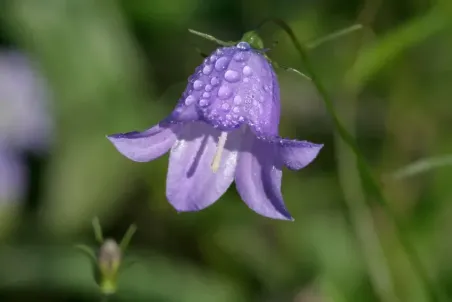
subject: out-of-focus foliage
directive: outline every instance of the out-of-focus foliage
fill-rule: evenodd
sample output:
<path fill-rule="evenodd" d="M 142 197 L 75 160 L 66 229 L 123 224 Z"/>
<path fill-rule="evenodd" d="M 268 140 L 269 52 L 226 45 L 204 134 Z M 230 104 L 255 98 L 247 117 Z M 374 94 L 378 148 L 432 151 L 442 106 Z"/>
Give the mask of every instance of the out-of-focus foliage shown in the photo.
<path fill-rule="evenodd" d="M 11 96 L 0 89 L 0 154 L 7 154 L 24 168 L 21 200 L 0 200 L 0 301 L 100 301 L 100 295 L 93 278 L 89 261 L 71 246 L 80 242 L 93 242 L 90 222 L 93 216 L 101 216 L 106 235 L 119 239 L 132 222 L 139 226 L 128 252 L 134 263 L 119 275 L 117 301 L 219 302 L 244 301 L 274 302 L 355 301 L 433 301 L 430 291 L 439 291 L 443 301 L 452 300 L 452 242 L 449 238 L 452 225 L 452 169 L 450 165 L 422 169 L 422 174 L 410 174 L 410 178 L 392 177 L 392 173 L 416 160 L 452 154 L 451 120 L 452 42 L 452 6 L 448 0 L 385 1 L 381 0 L 351 1 L 232 1 L 170 0 L 166 1 L 6 0 L 0 2 L 0 53 L 15 52 L 26 56 L 35 75 L 48 92 L 45 109 L 53 131 L 31 126 L 31 139 L 50 135 L 48 152 L 36 154 L 27 144 L 12 144 L 10 138 L 24 135 L 21 128 L 43 112 L 31 105 L 18 112 Z M 281 18 L 289 24 L 300 40 L 309 41 L 359 22 L 364 23 L 364 29 L 325 43 L 309 51 L 310 60 L 332 99 L 341 118 L 358 142 L 397 218 L 407 227 L 403 235 L 414 247 L 430 280 L 428 288 L 419 276 L 394 230 L 394 221 L 377 203 L 361 198 L 361 182 L 352 157 L 335 138 L 335 129 L 312 82 L 292 73 L 278 70 L 282 96 L 281 135 L 326 144 L 319 157 L 310 167 L 298 172 L 284 171 L 283 195 L 295 222 L 273 221 L 256 215 L 242 203 L 233 187 L 215 204 L 202 212 L 177 214 L 165 199 L 166 156 L 151 163 L 134 163 L 121 156 L 105 138 L 106 134 L 145 128 L 156 123 L 170 112 L 183 91 L 187 79 L 202 59 L 196 48 L 208 53 L 216 46 L 187 32 L 189 28 L 209 33 L 223 40 L 237 40 L 267 17 Z M 280 64 L 305 71 L 297 52 L 284 32 L 269 23 L 261 31 L 271 58 Z M 0 188 L 20 172 L 3 155 L 0 159 Z M 17 76 L 14 86 L 19 99 L 26 81 Z M 0 81 L 13 77 L 0 67 Z M 25 100 L 36 105 L 42 96 Z"/>

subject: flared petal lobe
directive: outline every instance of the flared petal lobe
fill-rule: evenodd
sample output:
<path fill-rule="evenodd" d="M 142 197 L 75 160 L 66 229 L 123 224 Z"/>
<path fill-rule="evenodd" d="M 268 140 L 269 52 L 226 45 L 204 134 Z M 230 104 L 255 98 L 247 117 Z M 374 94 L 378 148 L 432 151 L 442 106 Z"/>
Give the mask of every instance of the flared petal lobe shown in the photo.
<path fill-rule="evenodd" d="M 282 163 L 279 161 L 277 145 L 267 141 L 258 139 L 251 130 L 246 129 L 242 140 L 241 153 L 238 160 L 235 179 L 237 189 L 241 197 L 248 206 L 254 211 L 259 214 L 270 218 L 288 220 L 293 220 L 291 216 L 285 207 L 281 191 L 282 169 Z"/>
<path fill-rule="evenodd" d="M 316 144 L 306 141 L 301 141 L 285 139 L 278 138 L 273 140 L 278 144 L 279 157 L 285 166 L 292 170 L 298 170 L 303 168 L 309 164 L 315 159 L 322 148 L 324 144 Z"/>
<path fill-rule="evenodd" d="M 154 160 L 169 151 L 176 141 L 176 134 L 182 125 L 178 124 L 167 125 L 157 125 L 145 131 L 141 132 L 136 131 L 111 135 L 107 137 L 114 145 L 119 152 L 131 160 L 138 162 L 146 162 Z"/>
<path fill-rule="evenodd" d="M 217 150 L 217 145 L 221 132 L 207 124 L 203 122 L 185 123 L 183 130 L 178 135 L 177 142 L 171 150 L 169 161 L 166 194 L 169 201 L 177 211 L 183 212 L 188 211 L 197 211 L 207 207 L 216 201 L 224 194 L 233 181 L 237 160 L 240 142 L 240 131 L 232 131 L 228 135 L 224 151 L 222 152 L 220 167 L 216 173 L 212 172 L 211 164 Z"/>

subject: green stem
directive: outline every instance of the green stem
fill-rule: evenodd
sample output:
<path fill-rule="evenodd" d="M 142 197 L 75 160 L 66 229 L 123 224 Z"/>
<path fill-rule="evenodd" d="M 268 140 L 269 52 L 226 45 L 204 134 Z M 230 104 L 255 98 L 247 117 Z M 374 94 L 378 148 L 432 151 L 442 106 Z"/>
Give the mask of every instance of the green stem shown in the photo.
<path fill-rule="evenodd" d="M 346 129 L 339 119 L 335 111 L 333 103 L 325 87 L 318 77 L 308 57 L 307 52 L 302 46 L 291 29 L 283 20 L 275 19 L 269 19 L 264 22 L 271 21 L 278 25 L 287 33 L 298 52 L 303 63 L 314 84 L 325 104 L 327 110 L 333 121 L 335 127 L 340 137 L 343 141 L 353 152 L 356 156 L 357 165 L 363 181 L 366 185 L 367 193 L 374 196 L 381 204 L 394 223 L 396 234 L 404 248 L 414 269 L 423 283 L 430 296 L 432 301 L 442 301 L 442 295 L 440 289 L 436 287 L 429 277 L 427 272 L 420 259 L 415 248 L 407 238 L 407 232 L 406 228 L 398 219 L 381 191 L 378 183 L 374 177 L 369 166 L 351 134 Z"/>

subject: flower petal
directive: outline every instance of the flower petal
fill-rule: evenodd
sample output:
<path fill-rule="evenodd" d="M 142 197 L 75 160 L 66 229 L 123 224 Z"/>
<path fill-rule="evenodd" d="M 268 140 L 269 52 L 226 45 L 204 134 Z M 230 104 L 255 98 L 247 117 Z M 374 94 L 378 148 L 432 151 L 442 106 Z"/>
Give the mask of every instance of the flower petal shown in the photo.
<path fill-rule="evenodd" d="M 281 192 L 281 181 L 282 177 L 281 164 L 278 159 L 277 145 L 258 139 L 250 129 L 246 129 L 244 137 L 242 141 L 241 150 L 237 165 L 235 178 L 237 190 L 244 201 L 251 209 L 259 214 L 270 218 L 288 220 L 293 220 L 290 214 L 287 210 L 284 204 Z"/>
<path fill-rule="evenodd" d="M 285 166 L 292 170 L 298 170 L 303 168 L 309 164 L 315 159 L 322 148 L 324 144 L 316 144 L 306 141 L 302 141 L 283 139 L 279 139 L 279 155 Z"/>
<path fill-rule="evenodd" d="M 16 202 L 22 200 L 26 192 L 27 182 L 27 175 L 28 171 L 21 161 L 20 157 L 12 151 L 0 146 L 0 207 L 6 202 Z"/>
<path fill-rule="evenodd" d="M 160 124 L 140 133 L 136 131 L 111 135 L 107 137 L 114 145 L 121 154 L 134 161 L 139 162 L 147 162 L 155 159 L 168 152 L 176 141 L 176 133 L 182 125 L 178 124 L 164 126 Z"/>
<path fill-rule="evenodd" d="M 238 154 L 238 149 L 240 142 L 240 131 L 235 131 L 229 132 L 224 150 L 221 159 L 220 169 L 215 173 L 212 171 L 211 164 L 217 149 L 217 143 L 221 132 L 214 128 L 203 122 L 193 122 L 185 124 L 184 128 L 178 135 L 178 140 L 171 150 L 168 170 L 166 194 L 169 201 L 177 211 L 197 211 L 207 207 L 213 203 L 224 194 L 233 181 Z"/>

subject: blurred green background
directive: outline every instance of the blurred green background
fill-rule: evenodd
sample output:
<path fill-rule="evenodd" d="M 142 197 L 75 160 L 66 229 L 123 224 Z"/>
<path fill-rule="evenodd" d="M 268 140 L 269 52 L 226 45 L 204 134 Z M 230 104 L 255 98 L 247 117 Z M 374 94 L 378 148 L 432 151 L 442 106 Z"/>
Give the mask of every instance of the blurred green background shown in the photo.
<path fill-rule="evenodd" d="M 111 301 L 217 302 L 254 301 L 264 302 L 421 301 L 452 301 L 452 168 L 449 160 L 423 173 L 393 178 L 393 172 L 420 159 L 452 154 L 452 21 L 452 3 L 448 0 L 291 1 L 287 0 L 135 0 L 1 0 L 0 5 L 0 53 L 12 50 L 26 55 L 47 83 L 47 117 L 51 122 L 47 151 L 37 153 L 13 147 L 27 171 L 20 196 L 0 203 L 0 301 L 102 301 L 87 258 L 72 246 L 81 242 L 96 247 L 90 222 L 94 216 L 99 216 L 106 236 L 119 240 L 132 222 L 139 227 L 126 256 L 135 263 L 122 272 L 118 281 L 118 293 Z M 401 236 L 412 244 L 429 281 L 423 280 L 400 241 L 393 219 L 373 198 L 365 198 L 353 155 L 335 134 L 335 128 L 313 83 L 293 73 L 278 70 L 282 99 L 281 135 L 326 144 L 317 160 L 301 172 L 284 171 L 283 195 L 295 222 L 276 221 L 260 217 L 246 207 L 233 187 L 216 203 L 202 212 L 177 214 L 166 200 L 164 190 L 168 155 L 150 163 L 134 163 L 121 156 L 105 138 L 106 134 L 144 129 L 158 122 L 172 110 L 185 87 L 186 80 L 202 60 L 196 48 L 210 54 L 217 45 L 187 33 L 190 28 L 211 34 L 222 40 L 237 40 L 267 17 L 284 18 L 301 41 L 311 41 L 357 23 L 363 24 L 364 28 L 309 50 L 310 60 L 333 100 L 339 116 L 356 139 L 380 184 L 398 221 L 405 226 Z M 286 35 L 274 24 L 262 27 L 261 35 L 270 49 L 268 55 L 279 64 L 305 70 L 295 49 Z M 30 117 L 12 112 L 13 106 L 0 91 L 0 118 L 10 122 L 0 130 L 8 135 L 8 125 L 26 123 Z M 42 130 L 31 126 L 32 136 L 39 136 Z"/>

